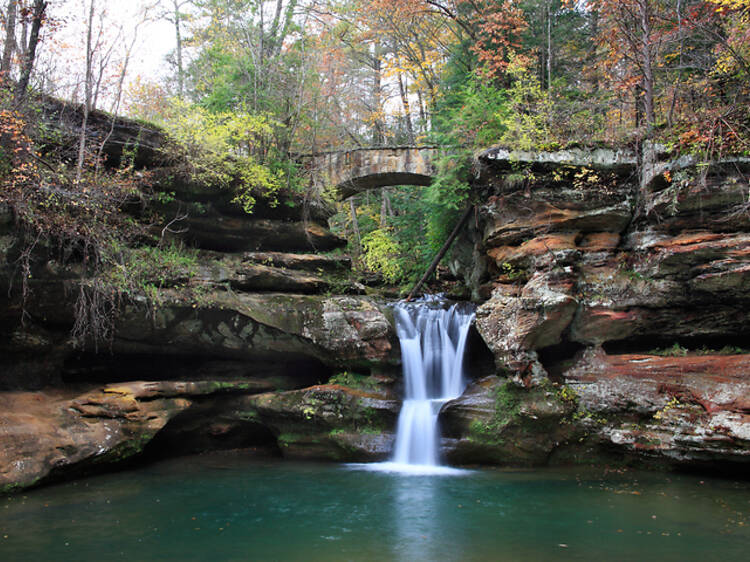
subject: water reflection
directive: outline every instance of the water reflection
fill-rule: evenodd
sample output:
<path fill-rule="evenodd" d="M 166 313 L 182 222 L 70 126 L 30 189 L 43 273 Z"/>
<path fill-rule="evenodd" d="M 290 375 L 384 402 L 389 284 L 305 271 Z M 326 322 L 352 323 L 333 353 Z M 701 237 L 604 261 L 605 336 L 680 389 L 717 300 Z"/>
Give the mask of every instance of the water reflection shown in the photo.
<path fill-rule="evenodd" d="M 420 477 L 422 478 L 399 478 L 391 480 L 394 489 L 392 511 L 395 524 L 395 540 L 392 545 L 393 558 L 399 560 L 420 560 L 425 558 L 425 552 L 428 545 L 432 544 L 435 536 L 440 532 L 439 526 L 441 520 L 438 507 L 435 503 L 435 493 L 434 486 L 438 483 L 432 478 Z"/>
<path fill-rule="evenodd" d="M 32 491 L 24 495 L 0 500 L 0 538 L 0 560 L 96 560 L 121 558 L 135 560 L 462 560 L 619 560 L 702 561 L 708 559 L 744 559 L 750 539 L 750 483 L 657 474 L 585 474 L 579 470 L 490 471 L 486 470 L 459 472 L 463 477 L 364 471 L 360 468 L 310 464 L 229 462 L 219 467 L 202 459 L 190 461 L 182 460 L 145 469 Z"/>

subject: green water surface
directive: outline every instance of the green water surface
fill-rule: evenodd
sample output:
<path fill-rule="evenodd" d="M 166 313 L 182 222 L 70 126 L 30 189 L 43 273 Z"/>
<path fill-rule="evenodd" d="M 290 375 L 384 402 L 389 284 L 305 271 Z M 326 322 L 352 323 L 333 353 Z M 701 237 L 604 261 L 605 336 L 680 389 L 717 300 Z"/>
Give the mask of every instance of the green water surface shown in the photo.
<path fill-rule="evenodd" d="M 300 464 L 276 461 L 259 461 L 235 454 L 183 458 L 130 471 L 44 488 L 0 500 L 0 561 L 127 560 L 463 560 L 653 560 L 662 561 L 747 560 L 750 552 L 750 483 L 662 473 L 605 472 L 579 469 L 518 471 L 478 470 L 458 475 L 422 476 L 372 472 L 342 465 Z"/>

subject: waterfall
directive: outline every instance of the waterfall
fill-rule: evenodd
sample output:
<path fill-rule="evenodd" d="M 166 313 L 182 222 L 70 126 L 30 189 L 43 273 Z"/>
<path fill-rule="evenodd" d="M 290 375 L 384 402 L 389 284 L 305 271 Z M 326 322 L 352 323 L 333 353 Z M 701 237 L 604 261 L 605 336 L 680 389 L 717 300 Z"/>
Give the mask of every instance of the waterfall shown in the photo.
<path fill-rule="evenodd" d="M 434 297 L 418 303 L 398 303 L 394 308 L 397 333 L 400 341 L 405 387 L 405 395 L 397 426 L 397 432 L 393 463 L 404 465 L 436 466 L 439 462 L 438 455 L 439 438 L 437 420 L 440 409 L 447 401 L 459 397 L 465 387 L 463 364 L 464 354 L 468 333 L 474 314 L 467 305 L 455 304 L 446 309 L 440 301 Z"/>

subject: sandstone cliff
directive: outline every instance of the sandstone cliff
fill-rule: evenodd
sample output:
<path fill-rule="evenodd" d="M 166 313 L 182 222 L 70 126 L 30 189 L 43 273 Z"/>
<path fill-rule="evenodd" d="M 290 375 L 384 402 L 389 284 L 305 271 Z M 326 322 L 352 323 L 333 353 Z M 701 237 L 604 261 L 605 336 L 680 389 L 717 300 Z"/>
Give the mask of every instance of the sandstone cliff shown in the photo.
<path fill-rule="evenodd" d="M 270 454 L 334 459 L 383 457 L 388 452 L 398 406 L 393 389 L 399 359 L 394 335 L 384 303 L 363 295 L 363 287 L 351 281 L 351 258 L 331 251 L 346 243 L 328 230 L 327 220 L 333 211 L 323 202 L 308 201 L 293 193 L 282 194 L 280 202 L 259 198 L 251 215 L 234 202 L 232 192 L 196 182 L 163 156 L 164 133 L 132 121 L 96 114 L 92 118 L 92 132 L 113 130 L 104 148 L 110 165 L 116 165 L 125 146 L 135 153 L 135 166 L 151 173 L 161 222 L 150 225 L 156 240 L 180 242 L 190 249 L 190 259 L 159 270 L 148 266 L 159 253 L 151 241 L 133 250 L 132 266 L 145 265 L 142 285 L 134 289 L 117 282 L 117 272 L 98 271 L 96 278 L 75 254 L 47 239 L 28 243 L 8 208 L 0 209 L 0 488 L 10 490 L 92 472 L 135 459 L 224 448 L 253 447 Z M 109 336 L 97 341 L 89 337 L 70 337 L 80 313 L 76 308 L 82 288 L 93 287 L 114 305 L 104 309 Z M 58 130 L 59 151 L 75 136 L 76 111 L 50 99 L 44 115 Z M 24 297 L 20 265 L 24 252 L 31 252 Z M 143 220 L 138 205 L 132 205 L 133 220 Z"/>
<path fill-rule="evenodd" d="M 480 156 L 485 193 L 473 226 L 474 257 L 467 275 L 481 304 L 477 313 L 477 328 L 494 355 L 499 376 L 479 381 L 441 413 L 448 435 L 449 457 L 455 461 L 540 464 L 550 462 L 631 462 L 724 469 L 750 461 L 750 338 L 750 213 L 747 158 L 701 166 L 686 158 L 673 162 L 666 159 L 649 170 L 647 186 L 641 191 L 632 155 L 605 150 L 528 154 L 492 149 Z"/>
<path fill-rule="evenodd" d="M 604 462 L 719 470 L 740 467 L 750 459 L 750 356 L 747 341 L 750 306 L 750 217 L 747 179 L 750 163 L 740 160 L 699 167 L 688 160 L 656 163 L 645 191 L 640 193 L 632 154 L 602 150 L 520 154 L 493 148 L 479 157 L 481 174 L 475 186 L 481 205 L 452 256 L 451 267 L 465 278 L 479 306 L 469 362 L 472 382 L 464 394 L 441 411 L 445 453 L 450 462 L 519 465 Z M 327 228 L 328 207 L 293 198 L 276 207 L 259 200 L 254 215 L 247 215 L 225 194 L 175 175 L 170 167 L 156 169 L 157 188 L 174 195 L 163 202 L 162 216 L 187 215 L 175 236 L 196 249 L 192 264 L 160 277 L 158 302 L 144 294 L 124 295 L 118 302 L 111 340 L 98 344 L 70 339 L 77 293 L 86 268 L 42 243 L 35 249 L 25 302 L 19 294 L 18 259 L 22 243 L 11 213 L 0 207 L 0 487 L 15 489 L 83 474 L 133 460 L 223 448 L 246 447 L 292 458 L 374 461 L 388 456 L 399 407 L 399 351 L 386 303 L 363 294 L 363 287 L 351 281 L 349 257 L 323 252 L 343 245 Z M 143 166 L 159 166 L 155 149 L 143 154 Z M 122 139 L 135 125 L 123 123 Z"/>

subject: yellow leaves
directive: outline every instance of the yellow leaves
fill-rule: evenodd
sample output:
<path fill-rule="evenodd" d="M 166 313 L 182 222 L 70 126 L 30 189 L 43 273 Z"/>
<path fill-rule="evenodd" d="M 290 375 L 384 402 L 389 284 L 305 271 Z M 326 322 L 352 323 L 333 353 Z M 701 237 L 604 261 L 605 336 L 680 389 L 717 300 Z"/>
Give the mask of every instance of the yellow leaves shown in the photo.
<path fill-rule="evenodd" d="M 370 270 L 379 271 L 387 282 L 392 283 L 398 280 L 402 274 L 402 269 L 398 259 L 400 253 L 400 249 L 398 243 L 393 237 L 388 229 L 377 229 L 362 237 L 362 246 L 364 251 L 363 258 L 365 264 Z"/>
<path fill-rule="evenodd" d="M 729 9 L 739 10 L 746 9 L 744 10 L 750 9 L 750 0 L 708 0 L 708 2 L 717 6 L 722 10 Z"/>
<path fill-rule="evenodd" d="M 401 75 L 409 75 L 414 83 L 419 83 L 423 81 L 425 75 L 430 76 L 439 76 L 447 62 L 447 55 L 441 50 L 434 50 L 423 50 L 420 57 L 416 59 L 400 58 L 393 57 L 383 60 L 383 77 L 387 79 L 397 77 Z M 413 49 L 412 52 L 421 52 L 417 49 Z"/>
<path fill-rule="evenodd" d="M 386 113 L 383 108 L 379 108 L 369 112 L 371 113 L 363 118 L 363 122 L 371 126 L 384 122 L 386 118 Z"/>
<path fill-rule="evenodd" d="M 210 153 L 221 156 L 233 153 L 239 156 L 249 155 L 255 145 L 269 139 L 273 133 L 273 127 L 279 125 L 265 116 L 251 114 L 247 112 L 212 112 L 183 100 L 175 98 L 170 101 L 170 110 L 164 125 L 174 138 L 195 154 Z"/>

